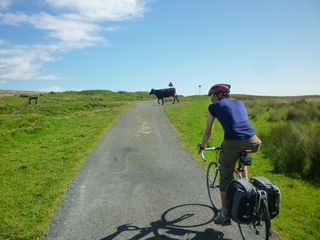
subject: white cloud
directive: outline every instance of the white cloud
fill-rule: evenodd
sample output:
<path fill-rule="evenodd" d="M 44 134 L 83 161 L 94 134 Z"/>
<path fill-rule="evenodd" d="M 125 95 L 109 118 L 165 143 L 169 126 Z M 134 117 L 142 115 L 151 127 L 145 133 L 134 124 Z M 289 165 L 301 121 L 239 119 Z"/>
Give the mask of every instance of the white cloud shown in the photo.
<path fill-rule="evenodd" d="M 144 2 L 140 0 L 92 0 L 88 1 L 70 0 L 47 0 L 47 3 L 54 7 L 59 8 L 64 8 L 69 10 L 80 16 L 81 16 L 91 21 L 107 21 L 105 20 L 118 21 L 143 16 L 146 9 Z"/>
<path fill-rule="evenodd" d="M 58 77 L 54 75 L 46 75 L 42 73 L 43 64 L 49 62 L 56 60 L 53 54 L 57 46 L 31 46 L 33 47 L 20 45 L 9 49 L 0 49 L 0 80 L 48 80 L 57 79 Z"/>
<path fill-rule="evenodd" d="M 114 32 L 120 30 L 118 29 L 123 29 L 121 27 L 117 26 L 108 26 L 110 27 L 106 27 L 104 30 L 108 32 Z"/>
<path fill-rule="evenodd" d="M 57 86 L 52 86 L 42 89 L 38 90 L 41 92 L 62 92 L 64 91 L 61 87 Z"/>
<path fill-rule="evenodd" d="M 106 45 L 106 40 L 101 35 L 102 32 L 107 31 L 109 32 L 118 30 L 118 27 L 103 27 L 104 21 L 121 21 L 143 16 L 146 9 L 144 1 L 140 0 L 92 0 L 88 1 L 68 0 L 46 0 L 49 6 L 53 7 L 59 10 L 60 14 L 54 15 L 45 12 L 41 12 L 30 15 L 22 12 L 16 13 L 12 13 L 4 11 L 0 12 L 0 24 L 19 26 L 23 24 L 30 24 L 36 29 L 47 32 L 47 36 L 55 42 L 48 46 L 42 45 L 9 45 L 7 41 L 0 39 L 0 80 L 57 79 L 56 75 L 48 75 L 42 73 L 45 63 L 57 60 L 57 56 L 74 49 L 83 48 L 102 44 Z M 0 9 L 6 9 L 12 2 L 11 0 L 0 0 Z"/>
<path fill-rule="evenodd" d="M 86 47 L 105 42 L 104 39 L 98 34 L 101 30 L 100 26 L 95 24 L 90 23 L 77 20 L 68 19 L 64 15 L 60 16 L 53 16 L 46 13 L 42 13 L 29 16 L 25 14 L 20 13 L 16 14 L 11 13 L 2 14 L 2 22 L 13 25 L 18 25 L 24 23 L 28 23 L 32 25 L 36 28 L 41 30 L 45 30 L 49 32 L 49 36 L 54 38 L 60 41 L 60 46 L 66 49 L 70 49 L 77 48 Z"/>
<path fill-rule="evenodd" d="M 1 0 L 0 3 L 0 10 L 5 9 L 6 9 L 11 5 L 12 1 L 13 0 Z"/>
<path fill-rule="evenodd" d="M 6 40 L 0 39 L 0 46 L 8 44 L 8 42 Z"/>

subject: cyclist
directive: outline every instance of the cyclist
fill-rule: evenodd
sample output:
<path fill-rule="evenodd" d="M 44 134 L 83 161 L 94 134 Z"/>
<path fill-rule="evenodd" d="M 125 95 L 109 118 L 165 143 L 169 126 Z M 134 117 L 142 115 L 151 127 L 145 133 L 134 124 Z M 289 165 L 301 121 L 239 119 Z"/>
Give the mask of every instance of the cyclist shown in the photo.
<path fill-rule="evenodd" d="M 211 99 L 212 103 L 208 108 L 207 125 L 200 144 L 198 146 L 198 154 L 204 149 L 207 142 L 210 138 L 215 119 L 217 118 L 224 130 L 224 139 L 222 145 L 222 151 L 220 157 L 220 187 L 219 185 L 222 208 L 218 215 L 215 219 L 215 223 L 225 226 L 231 224 L 230 218 L 227 214 L 227 202 L 226 187 L 228 183 L 232 181 L 233 176 L 233 172 L 239 153 L 244 150 L 250 150 L 253 152 L 257 152 L 261 144 L 260 140 L 256 135 L 254 127 L 250 124 L 244 103 L 239 100 L 229 98 L 230 90 L 230 84 L 217 84 L 212 86 L 208 93 Z M 243 174 L 243 178 L 248 178 L 247 168 Z"/>

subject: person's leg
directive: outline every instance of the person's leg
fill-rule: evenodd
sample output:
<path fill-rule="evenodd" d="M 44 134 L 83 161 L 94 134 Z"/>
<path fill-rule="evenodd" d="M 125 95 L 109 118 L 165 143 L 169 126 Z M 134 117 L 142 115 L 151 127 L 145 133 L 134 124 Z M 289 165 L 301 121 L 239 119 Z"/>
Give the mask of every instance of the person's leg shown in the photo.
<path fill-rule="evenodd" d="M 248 150 L 251 150 L 253 154 L 259 150 L 261 143 L 261 141 L 256 135 L 250 138 L 251 139 L 245 140 L 246 141 L 242 144 L 246 147 L 243 147 Z M 241 174 L 243 178 L 248 179 L 249 179 L 249 175 L 247 166 L 244 167 L 244 172 Z"/>
<path fill-rule="evenodd" d="M 226 192 L 227 186 L 232 180 L 233 176 L 233 169 L 235 167 L 231 165 L 233 164 L 221 164 L 220 167 L 220 187 L 219 185 L 220 191 L 221 205 L 222 207 L 221 212 L 225 215 L 227 215 L 228 211 L 227 206 L 227 196 Z"/>
<path fill-rule="evenodd" d="M 220 193 L 222 204 L 222 211 L 227 214 L 226 198 L 227 200 L 226 194 L 226 190 L 227 186 L 233 179 L 233 174 L 236 162 L 238 157 L 238 153 L 236 149 L 233 147 L 234 143 L 234 141 L 224 141 L 223 145 L 222 146 L 222 152 L 220 158 L 220 184 L 219 189 L 220 187 Z"/>
<path fill-rule="evenodd" d="M 225 214 L 223 215 L 227 215 L 227 196 L 225 191 L 220 191 L 220 195 L 221 199 L 222 207 L 221 211 Z"/>
<path fill-rule="evenodd" d="M 227 205 L 226 207 L 227 197 L 226 192 L 220 192 L 220 195 L 222 204 L 222 208 L 218 215 L 214 220 L 215 224 L 218 224 L 224 226 L 232 224 L 229 216 L 227 216 Z"/>
<path fill-rule="evenodd" d="M 226 192 L 220 191 L 220 195 L 221 199 L 222 207 L 221 211 L 219 212 L 217 216 L 214 220 L 215 224 L 221 225 L 224 226 L 229 225 L 231 224 L 231 220 L 229 216 L 228 217 L 227 202 L 227 196 Z"/>
<path fill-rule="evenodd" d="M 248 170 L 247 166 L 244 166 L 243 170 L 245 171 L 241 173 L 242 177 L 242 178 L 247 179 L 248 179 Z"/>
<path fill-rule="evenodd" d="M 226 189 L 228 184 L 232 181 L 233 177 L 233 173 L 235 165 L 238 155 L 238 149 L 235 149 L 233 145 L 235 141 L 227 141 L 225 140 L 222 146 L 222 151 L 220 161 L 220 195 L 222 206 L 222 208 L 219 214 L 215 220 L 215 224 L 227 225 L 231 224 L 230 217 L 226 216 L 228 215 L 227 202 L 227 198 Z"/>
<path fill-rule="evenodd" d="M 238 140 L 232 141 L 224 140 L 222 147 L 222 152 L 220 160 L 220 194 L 222 206 L 221 212 L 215 220 L 215 224 L 227 225 L 231 224 L 229 216 L 228 217 L 226 186 L 232 181 L 233 177 L 233 172 L 240 152 L 245 149 L 250 149 L 255 153 L 259 148 L 261 143 L 260 139 L 256 136 L 255 136 L 247 140 Z M 246 166 L 242 175 L 244 178 L 248 178 L 248 171 Z"/>

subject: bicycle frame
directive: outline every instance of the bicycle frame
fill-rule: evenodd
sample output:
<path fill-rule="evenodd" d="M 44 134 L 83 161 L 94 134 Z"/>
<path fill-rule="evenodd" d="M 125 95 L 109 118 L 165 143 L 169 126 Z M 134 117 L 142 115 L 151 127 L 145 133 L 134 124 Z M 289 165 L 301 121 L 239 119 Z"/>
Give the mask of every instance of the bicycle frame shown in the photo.
<path fill-rule="evenodd" d="M 240 153 L 238 158 L 237 161 L 238 162 L 237 166 L 234 170 L 234 171 L 236 174 L 238 179 L 242 179 L 243 178 L 242 173 L 245 172 L 244 166 L 251 165 L 252 159 L 249 155 L 247 154 L 251 152 L 251 150 L 244 150 L 244 151 Z M 221 153 L 222 149 L 221 147 L 210 147 L 203 150 L 208 151 L 215 151 L 219 154 Z M 205 161 L 207 160 L 204 154 L 204 151 L 202 151 L 201 154 L 203 161 Z M 221 170 L 220 169 L 220 157 L 217 162 L 217 169 Z M 249 161 L 250 163 L 250 164 L 248 163 Z M 246 164 L 247 163 L 249 164 Z"/>

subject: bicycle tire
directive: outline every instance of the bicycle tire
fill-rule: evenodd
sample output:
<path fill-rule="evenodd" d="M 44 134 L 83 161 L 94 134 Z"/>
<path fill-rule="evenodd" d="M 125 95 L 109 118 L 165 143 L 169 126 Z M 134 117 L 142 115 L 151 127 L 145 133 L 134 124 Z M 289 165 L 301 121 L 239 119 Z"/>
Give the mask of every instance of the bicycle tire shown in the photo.
<path fill-rule="evenodd" d="M 264 239 L 268 240 L 271 235 L 271 223 L 270 216 L 269 212 L 267 199 L 263 199 L 261 202 L 260 211 L 261 215 L 263 218 L 266 226 L 265 230 L 266 238 Z"/>
<path fill-rule="evenodd" d="M 220 211 L 222 206 L 221 202 L 219 186 L 220 184 L 220 178 L 218 166 L 216 162 L 211 162 L 208 167 L 207 170 L 207 174 L 206 178 L 207 182 L 207 189 L 209 197 L 209 199 L 213 207 L 216 211 Z"/>
<path fill-rule="evenodd" d="M 249 224 L 238 224 L 239 229 L 243 240 L 251 240 L 253 239 L 258 240 L 260 239 L 269 240 L 269 239 L 271 235 L 271 223 L 269 215 L 267 203 L 265 199 L 261 200 L 261 205 L 259 210 L 252 222 Z"/>

